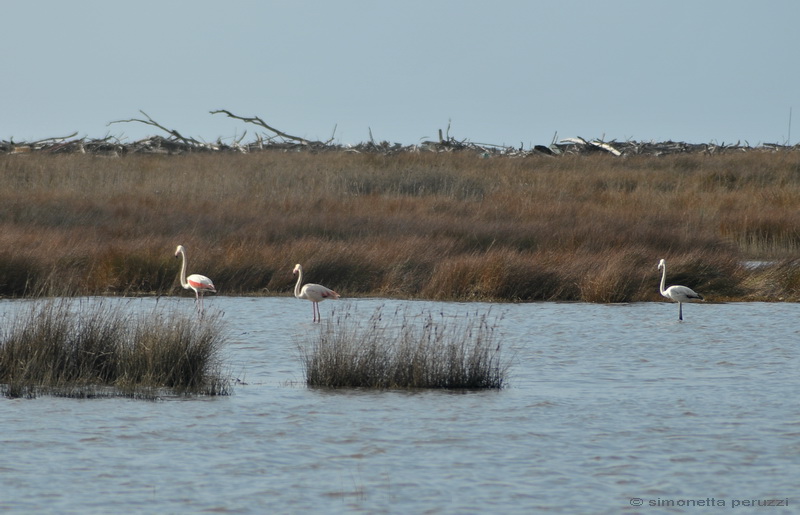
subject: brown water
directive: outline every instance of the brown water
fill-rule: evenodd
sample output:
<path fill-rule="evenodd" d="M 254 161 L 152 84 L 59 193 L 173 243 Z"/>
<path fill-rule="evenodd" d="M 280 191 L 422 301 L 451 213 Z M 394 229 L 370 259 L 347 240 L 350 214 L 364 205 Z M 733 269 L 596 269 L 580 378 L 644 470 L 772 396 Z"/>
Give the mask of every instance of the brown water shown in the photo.
<path fill-rule="evenodd" d="M 761 507 L 757 513 L 793 513 L 800 505 L 800 305 L 747 303 L 685 305 L 683 323 L 677 323 L 677 306 L 664 303 L 620 305 L 549 303 L 501 305 L 410 302 L 375 299 L 326 302 L 321 305 L 323 320 L 344 309 L 369 316 L 377 306 L 414 313 L 434 312 L 445 316 L 491 312 L 496 318 L 506 356 L 512 357 L 508 389 L 481 392 L 330 390 L 306 388 L 297 347 L 320 328 L 311 323 L 311 304 L 291 298 L 215 298 L 206 299 L 207 309 L 223 311 L 231 341 L 224 354 L 233 376 L 241 380 L 232 396 L 215 398 L 165 398 L 156 402 L 122 399 L 0 399 L 0 511 L 15 513 L 188 513 L 531 513 L 707 512 L 697 502 L 723 503 L 728 511 L 736 501 L 776 499 L 790 506 Z M 153 309 L 154 299 L 119 300 L 131 309 Z M 161 304 L 192 311 L 192 298 L 160 300 Z M 0 317 L 16 310 L 21 301 L 1 301 Z M 754 509 L 737 506 L 737 514 Z"/>

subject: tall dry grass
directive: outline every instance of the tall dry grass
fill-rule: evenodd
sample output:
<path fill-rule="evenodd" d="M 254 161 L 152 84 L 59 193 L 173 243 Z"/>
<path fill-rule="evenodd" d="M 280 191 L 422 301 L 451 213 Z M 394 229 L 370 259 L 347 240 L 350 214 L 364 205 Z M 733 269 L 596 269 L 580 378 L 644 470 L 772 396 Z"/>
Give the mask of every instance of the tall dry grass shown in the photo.
<path fill-rule="evenodd" d="M 340 313 L 307 342 L 300 346 L 307 386 L 332 388 L 351 387 L 394 389 L 436 388 L 453 389 L 501 389 L 505 384 L 509 362 L 502 358 L 500 341 L 490 314 L 471 314 L 447 319 L 443 315 L 427 312 L 415 315 L 406 311 L 387 314 L 379 307 L 365 323 L 349 312 Z"/>
<path fill-rule="evenodd" d="M 160 312 L 132 314 L 118 306 L 113 307 L 104 302 L 54 298 L 37 300 L 15 314 L 4 317 L 0 337 L 0 383 L 4 395 L 14 397 L 24 396 L 33 397 L 40 393 L 71 396 L 118 395 L 151 398 L 165 392 L 217 395 L 226 395 L 230 390 L 229 380 L 222 371 L 220 353 L 224 341 L 220 317 L 212 315 L 199 320 L 179 313 Z"/>
<path fill-rule="evenodd" d="M 179 264 L 171 255 L 179 242 L 188 248 L 189 272 L 211 276 L 221 294 L 282 294 L 291 291 L 293 263 L 307 264 L 309 281 L 327 284 L 344 295 L 384 295 L 440 299 L 637 301 L 658 298 L 656 263 L 663 257 L 670 263 L 670 282 L 680 281 L 713 299 L 771 298 L 776 292 L 765 275 L 761 281 L 740 263 L 749 260 L 790 262 L 800 246 L 800 154 L 753 152 L 739 154 L 615 158 L 610 156 L 501 158 L 483 159 L 471 153 L 442 154 L 264 153 L 240 155 L 123 156 L 117 160 L 83 155 L 0 155 L 0 295 L 23 296 L 44 287 L 83 294 L 176 294 Z M 798 290 L 787 287 L 779 296 L 799 300 Z"/>

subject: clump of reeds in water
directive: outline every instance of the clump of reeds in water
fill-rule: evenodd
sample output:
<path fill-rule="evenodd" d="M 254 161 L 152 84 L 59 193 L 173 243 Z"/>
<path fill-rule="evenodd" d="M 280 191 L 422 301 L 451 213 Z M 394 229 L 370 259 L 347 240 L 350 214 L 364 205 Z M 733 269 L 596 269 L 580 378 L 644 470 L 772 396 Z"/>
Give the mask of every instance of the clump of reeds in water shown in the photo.
<path fill-rule="evenodd" d="M 230 380 L 223 375 L 219 353 L 224 342 L 220 316 L 212 315 L 201 319 L 175 312 L 132 313 L 120 306 L 113 307 L 103 300 L 81 301 L 62 299 L 35 300 L 29 307 L 7 317 L 0 338 L 0 386 L 4 395 L 11 397 L 34 397 L 40 393 L 78 397 L 123 396 L 155 398 L 164 393 L 226 395 L 230 389 Z"/>
<path fill-rule="evenodd" d="M 323 387 L 360 387 L 388 389 L 427 388 L 462 389 L 499 389 L 505 385 L 508 364 L 501 359 L 501 347 L 493 318 L 488 313 L 450 317 L 443 314 L 435 315 L 429 312 L 412 317 L 406 312 L 398 311 L 387 318 L 380 307 L 367 321 L 361 322 L 348 311 L 329 321 L 301 350 L 307 385 Z"/>

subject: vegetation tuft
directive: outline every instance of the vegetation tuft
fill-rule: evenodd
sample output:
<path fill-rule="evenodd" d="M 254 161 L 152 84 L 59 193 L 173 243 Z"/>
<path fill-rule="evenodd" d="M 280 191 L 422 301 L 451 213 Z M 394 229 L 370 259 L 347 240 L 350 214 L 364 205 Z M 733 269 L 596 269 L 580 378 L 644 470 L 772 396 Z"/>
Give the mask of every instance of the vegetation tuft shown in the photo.
<path fill-rule="evenodd" d="M 78 301 L 63 298 L 39 300 L 14 315 L 7 315 L 0 338 L 0 383 L 3 395 L 11 397 L 34 397 L 39 393 L 80 397 L 103 396 L 124 396 L 154 398 L 164 393 L 222 395 L 230 394 L 230 380 L 222 373 L 219 353 L 224 340 L 219 316 L 212 315 L 200 320 L 176 313 L 162 312 L 131 314 L 120 307 L 111 307 L 103 301 Z"/>
<path fill-rule="evenodd" d="M 300 349 L 307 385 L 317 387 L 358 387 L 388 389 L 440 388 L 447 389 L 499 389 L 505 385 L 508 365 L 501 357 L 501 346 L 492 320 L 488 314 L 477 314 L 449 319 L 429 312 L 412 317 L 406 312 L 396 312 L 388 318 L 379 307 L 366 323 L 360 323 L 347 311 L 321 327 L 317 336 Z"/>

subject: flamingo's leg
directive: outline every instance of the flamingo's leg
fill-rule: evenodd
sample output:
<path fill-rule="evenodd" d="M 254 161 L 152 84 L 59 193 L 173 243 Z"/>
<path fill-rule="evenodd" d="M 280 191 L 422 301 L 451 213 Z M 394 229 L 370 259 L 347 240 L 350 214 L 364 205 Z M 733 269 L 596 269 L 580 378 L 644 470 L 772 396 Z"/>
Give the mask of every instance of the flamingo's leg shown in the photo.
<path fill-rule="evenodd" d="M 204 313 L 204 309 L 203 294 L 200 290 L 195 290 L 196 296 L 196 309 L 199 315 L 203 316 L 201 315 Z"/>

